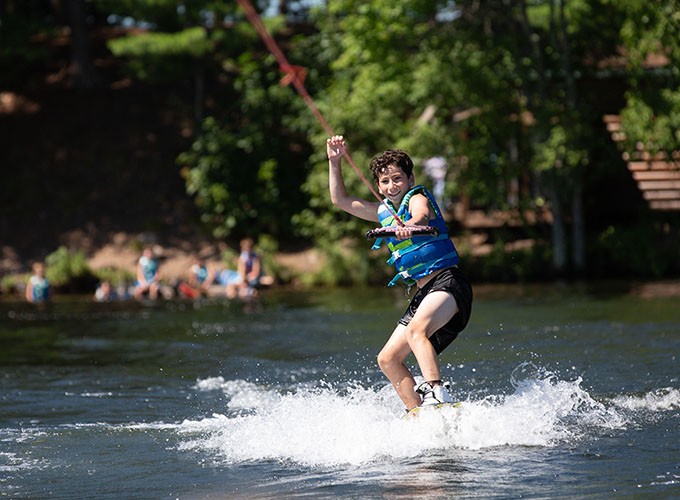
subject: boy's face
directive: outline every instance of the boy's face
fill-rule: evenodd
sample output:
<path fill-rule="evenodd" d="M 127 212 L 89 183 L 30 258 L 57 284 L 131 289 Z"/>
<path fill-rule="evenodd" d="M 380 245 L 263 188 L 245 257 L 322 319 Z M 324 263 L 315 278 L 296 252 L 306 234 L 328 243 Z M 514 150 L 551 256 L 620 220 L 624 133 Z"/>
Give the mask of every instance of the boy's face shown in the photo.
<path fill-rule="evenodd" d="M 407 192 L 415 185 L 414 175 L 408 176 L 398 166 L 390 165 L 378 176 L 378 188 L 381 194 L 391 201 L 394 205 L 398 206 Z"/>

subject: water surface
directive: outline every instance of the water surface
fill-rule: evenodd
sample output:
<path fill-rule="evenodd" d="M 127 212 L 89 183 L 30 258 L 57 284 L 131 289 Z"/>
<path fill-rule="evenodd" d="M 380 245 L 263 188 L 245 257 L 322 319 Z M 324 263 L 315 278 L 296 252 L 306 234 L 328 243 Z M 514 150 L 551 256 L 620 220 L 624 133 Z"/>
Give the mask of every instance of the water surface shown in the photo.
<path fill-rule="evenodd" d="M 385 289 L 317 290 L 310 292 L 272 291 L 255 304 L 196 302 L 92 304 L 85 299 L 60 300 L 44 310 L 24 303 L 0 302 L 0 496 L 19 499 L 222 498 L 678 498 L 680 494 L 680 385 L 677 355 L 680 351 L 680 297 L 640 293 L 640 286 L 529 286 L 477 287 L 470 326 L 441 356 L 443 377 L 453 382 L 453 396 L 463 404 L 458 412 L 432 414 L 414 421 L 402 420 L 403 407 L 377 367 L 375 357 L 407 303 L 402 291 Z"/>

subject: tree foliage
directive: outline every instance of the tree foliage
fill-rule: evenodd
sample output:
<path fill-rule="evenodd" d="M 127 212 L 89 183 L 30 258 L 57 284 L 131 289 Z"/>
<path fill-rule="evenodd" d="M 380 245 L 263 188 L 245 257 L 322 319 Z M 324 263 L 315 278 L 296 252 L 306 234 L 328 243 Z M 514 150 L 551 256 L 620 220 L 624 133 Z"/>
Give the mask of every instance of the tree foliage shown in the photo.
<path fill-rule="evenodd" d="M 676 61 L 674 1 L 654 5 L 634 0 L 618 3 L 607 0 L 562 2 L 558 0 L 487 2 L 464 1 L 456 2 L 331 0 L 317 10 L 311 20 L 319 30 L 305 38 L 314 44 L 314 51 L 297 53 L 328 64 L 330 79 L 323 68 L 318 75 L 317 104 L 337 132 L 347 136 L 355 162 L 365 167 L 371 156 L 387 148 L 406 148 L 416 161 L 419 180 L 427 182 L 418 168 L 426 157 L 445 156 L 450 166 L 447 197 L 467 196 L 479 208 L 550 209 L 553 217 L 552 234 L 554 267 L 560 272 L 585 269 L 587 174 L 601 167 L 592 159 L 604 133 L 601 120 L 600 96 L 581 84 L 607 77 L 597 73 L 597 65 L 620 52 L 620 47 L 626 44 L 633 69 L 627 74 L 634 89 L 649 80 L 641 62 L 653 50 L 667 50 L 670 61 Z M 300 234 L 316 240 L 318 245 L 361 233 L 366 224 L 330 208 L 324 143 L 326 133 L 307 121 L 298 121 L 314 151 L 310 156 L 310 173 L 302 186 L 310 205 L 291 218 Z M 650 149 L 670 148 L 677 142 L 676 90 L 671 86 L 657 93 L 655 103 L 644 99 L 641 91 L 630 95 L 624 118 L 630 137 L 648 143 Z M 369 199 L 372 195 L 348 167 L 345 176 L 349 191 Z"/>
<path fill-rule="evenodd" d="M 631 87 L 627 95 L 627 104 L 622 114 L 626 145 L 629 150 L 643 149 L 653 153 L 663 152 L 670 153 L 680 148 L 680 44 L 680 3 L 676 0 L 662 0 L 658 2 L 648 2 L 627 0 L 621 3 L 627 15 L 621 30 L 621 37 L 630 67 L 630 75 Z"/>
<path fill-rule="evenodd" d="M 601 115 L 621 112 L 627 149 L 672 153 L 680 140 L 680 7 L 677 0 L 459 0 L 328 0 L 308 9 L 303 2 L 280 2 L 280 15 L 263 19 L 292 64 L 307 68 L 305 85 L 335 132 L 347 136 L 351 155 L 364 173 L 371 157 L 387 148 L 405 148 L 415 160 L 418 182 L 429 183 L 420 168 L 427 157 L 444 156 L 449 166 L 445 197 L 451 201 L 467 198 L 473 207 L 483 209 L 551 210 L 553 221 L 551 232 L 537 235 L 551 241 L 553 264 L 559 273 L 585 268 L 586 241 L 600 242 L 599 248 L 621 251 L 614 239 L 625 231 L 609 230 L 604 240 L 584 223 L 599 212 L 592 180 L 608 176 L 619 158 L 615 149 L 603 151 L 610 142 Z M 203 0 L 180 3 L 168 0 L 88 0 L 89 26 L 113 24 L 128 31 L 107 45 L 114 56 L 125 63 L 122 71 L 133 79 L 160 86 L 171 82 L 167 105 L 185 109 L 191 144 L 176 160 L 206 224 L 217 237 L 267 233 L 277 238 L 311 239 L 329 255 L 338 274 L 359 282 L 377 268 L 374 257 L 362 258 L 358 240 L 368 225 L 331 207 L 325 151 L 326 134 L 292 88 L 280 86 L 281 70 L 234 2 Z M 46 55 L 28 42 L 36 37 L 56 37 L 60 27 L 48 2 L 30 0 L 0 3 L 0 62 L 8 69 L 3 81 L 19 83 L 21 72 Z M 371 192 L 347 166 L 344 179 L 351 194 L 371 199 Z M 269 4 L 254 2 L 261 13 Z"/>
<path fill-rule="evenodd" d="M 290 217 L 304 206 L 306 199 L 295 194 L 306 175 L 305 160 L 309 150 L 298 122 L 301 106 L 290 90 L 279 85 L 280 74 L 271 57 L 258 46 L 256 32 L 238 16 L 233 5 L 228 8 L 221 2 L 194 2 L 178 7 L 176 2 L 145 2 L 127 0 L 116 7 L 119 16 L 133 16 L 138 21 L 143 19 L 147 30 L 112 41 L 109 45 L 113 53 L 128 60 L 128 67 L 137 78 L 155 81 L 177 78 L 184 73 L 194 75 L 196 135 L 191 148 L 180 155 L 178 161 L 186 181 L 187 191 L 194 197 L 202 213 L 202 219 L 216 237 L 269 234 L 279 237 L 290 232 Z M 285 27 L 280 18 L 266 20 L 270 30 L 275 33 Z M 203 106 L 206 101 L 211 104 L 206 118 Z"/>

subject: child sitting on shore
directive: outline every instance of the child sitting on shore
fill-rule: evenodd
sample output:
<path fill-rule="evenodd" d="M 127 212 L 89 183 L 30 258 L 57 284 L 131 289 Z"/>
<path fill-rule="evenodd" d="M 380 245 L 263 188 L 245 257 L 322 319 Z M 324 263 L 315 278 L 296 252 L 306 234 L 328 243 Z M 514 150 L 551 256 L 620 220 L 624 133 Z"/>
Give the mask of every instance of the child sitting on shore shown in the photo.
<path fill-rule="evenodd" d="M 32 265 L 33 274 L 28 281 L 25 294 L 27 300 L 32 303 L 39 303 L 48 301 L 50 297 L 50 284 L 45 275 L 45 265 L 41 262 L 37 262 Z"/>

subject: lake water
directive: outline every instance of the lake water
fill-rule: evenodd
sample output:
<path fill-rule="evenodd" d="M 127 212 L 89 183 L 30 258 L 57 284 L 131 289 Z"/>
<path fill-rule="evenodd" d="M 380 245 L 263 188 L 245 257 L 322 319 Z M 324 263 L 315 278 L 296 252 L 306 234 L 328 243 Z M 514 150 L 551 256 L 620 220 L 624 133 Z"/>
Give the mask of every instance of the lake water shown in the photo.
<path fill-rule="evenodd" d="M 94 304 L 85 299 L 59 300 L 43 311 L 24 303 L 0 302 L 0 497 L 19 499 L 210 499 L 339 498 L 343 499 L 546 498 L 680 498 L 680 296 L 649 296 L 644 286 L 561 285 L 477 287 L 472 319 L 466 331 L 441 355 L 442 375 L 453 382 L 453 396 L 463 404 L 458 412 L 439 412 L 414 420 L 402 420 L 403 407 L 377 367 L 375 357 L 407 303 L 402 289 L 316 290 L 312 292 L 271 291 L 253 305 L 213 302 Z"/>

